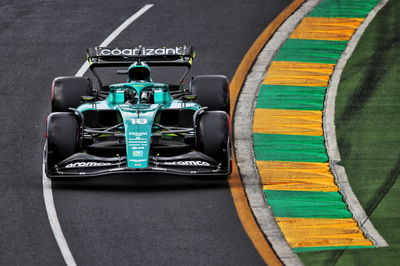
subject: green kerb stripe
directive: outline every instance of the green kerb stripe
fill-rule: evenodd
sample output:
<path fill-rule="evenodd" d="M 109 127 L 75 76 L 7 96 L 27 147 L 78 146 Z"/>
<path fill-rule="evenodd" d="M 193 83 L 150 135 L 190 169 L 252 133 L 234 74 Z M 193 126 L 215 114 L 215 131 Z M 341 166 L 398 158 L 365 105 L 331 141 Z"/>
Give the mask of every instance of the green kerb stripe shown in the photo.
<path fill-rule="evenodd" d="M 336 64 L 347 44 L 347 41 L 337 41 L 315 40 L 292 39 L 288 39 L 282 47 L 281 47 L 274 60 L 279 61 L 291 61 L 300 62 L 319 63 Z"/>
<path fill-rule="evenodd" d="M 315 251 L 334 250 L 352 249 L 369 248 L 376 248 L 373 246 L 322 246 L 318 247 L 307 247 L 293 248 L 294 251 L 298 253 L 304 252 Z"/>
<path fill-rule="evenodd" d="M 322 0 L 320 4 L 312 10 L 308 16 L 315 17 L 339 17 L 358 18 L 362 18 L 366 17 L 371 10 L 381 1 L 379 0 Z"/>
<path fill-rule="evenodd" d="M 273 85 L 267 85 L 263 84 L 260 89 L 257 103 L 256 108 L 284 109 L 295 110 L 301 110 L 322 111 L 324 106 L 325 93 L 326 89 L 325 87 L 297 86 Z"/>
<path fill-rule="evenodd" d="M 256 160 L 273 161 L 284 161 L 307 162 L 327 162 L 328 160 L 324 143 L 324 136 L 285 135 L 281 134 L 269 134 L 253 133 L 254 143 L 254 148 Z"/>
<path fill-rule="evenodd" d="M 276 217 L 286 217 L 309 218 L 331 218 L 335 219 L 352 218 L 352 215 L 347 208 L 347 206 L 343 201 L 342 195 L 338 192 L 327 192 L 293 191 L 287 191 L 265 190 L 264 192 L 273 211 Z"/>

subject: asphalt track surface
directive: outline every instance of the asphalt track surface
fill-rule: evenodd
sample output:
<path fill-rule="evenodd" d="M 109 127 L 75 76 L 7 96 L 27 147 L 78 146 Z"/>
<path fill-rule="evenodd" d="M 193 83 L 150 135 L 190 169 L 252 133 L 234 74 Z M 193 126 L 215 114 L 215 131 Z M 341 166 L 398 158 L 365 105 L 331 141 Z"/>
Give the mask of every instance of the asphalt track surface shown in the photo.
<path fill-rule="evenodd" d="M 2 128 L 0 139 L 0 265 L 63 265 L 64 261 L 55 240 L 49 224 L 42 196 L 42 153 L 45 130 L 45 119 L 50 110 L 50 84 L 54 77 L 75 74 L 84 61 L 86 47 L 98 45 L 126 19 L 146 4 L 153 3 L 153 7 L 124 31 L 112 42 L 112 46 L 189 44 L 196 47 L 197 54 L 191 74 L 223 74 L 231 78 L 248 48 L 263 30 L 291 1 L 287 0 L 251 1 L 128 1 L 48 1 L 38 0 L 24 1 L 2 0 L 0 4 L 0 82 L 1 86 L 0 109 Z M 220 178 L 195 179 L 180 177 L 140 175 L 136 176 L 112 176 L 76 182 L 53 182 L 54 199 L 61 226 L 72 253 L 78 265 L 263 265 L 262 261 L 245 232 L 237 216 L 227 181 Z"/>

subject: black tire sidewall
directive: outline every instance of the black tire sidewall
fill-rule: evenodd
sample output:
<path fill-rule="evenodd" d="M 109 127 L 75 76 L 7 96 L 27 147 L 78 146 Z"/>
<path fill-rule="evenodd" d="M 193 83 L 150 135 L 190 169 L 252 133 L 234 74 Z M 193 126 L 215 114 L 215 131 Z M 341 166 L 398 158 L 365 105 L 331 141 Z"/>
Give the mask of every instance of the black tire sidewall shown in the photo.
<path fill-rule="evenodd" d="M 197 122 L 196 131 L 197 143 L 197 147 L 199 151 L 211 157 L 217 161 L 227 165 L 228 152 L 229 152 L 228 148 L 230 139 L 230 134 L 229 117 L 227 113 L 222 111 L 205 111 L 200 117 Z"/>
<path fill-rule="evenodd" d="M 73 113 L 61 112 L 56 112 L 49 115 L 47 121 L 47 157 L 48 165 L 51 167 L 63 160 L 79 151 L 80 145 L 80 136 L 81 126 L 76 117 Z"/>

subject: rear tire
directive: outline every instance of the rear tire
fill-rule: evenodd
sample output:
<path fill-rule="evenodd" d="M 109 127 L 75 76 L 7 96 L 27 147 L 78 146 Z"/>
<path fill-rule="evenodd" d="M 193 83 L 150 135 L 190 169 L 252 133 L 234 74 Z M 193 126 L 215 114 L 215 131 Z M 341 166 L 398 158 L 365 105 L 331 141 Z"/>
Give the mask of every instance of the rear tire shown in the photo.
<path fill-rule="evenodd" d="M 227 167 L 230 154 L 230 133 L 229 118 L 227 113 L 222 111 L 205 111 L 200 117 L 197 123 L 196 135 L 197 139 L 197 149 L 201 152 L 211 157 L 217 161 L 222 163 L 224 167 Z"/>
<path fill-rule="evenodd" d="M 229 92 L 229 83 L 227 77 L 222 75 L 203 75 L 193 77 L 189 85 L 189 93 L 197 96 L 196 102 L 204 107 L 208 107 L 207 111 L 208 110 L 215 110 L 224 111 L 229 114 L 230 105 Z"/>
<path fill-rule="evenodd" d="M 56 112 L 50 114 L 47 119 L 47 158 L 48 168 L 51 169 L 55 165 L 65 159 L 74 154 L 80 150 L 81 140 L 81 124 L 73 113 L 61 112 Z"/>
<path fill-rule="evenodd" d="M 90 79 L 86 77 L 58 77 L 53 80 L 51 96 L 52 112 L 68 112 L 70 108 L 77 108 L 81 103 L 81 96 L 90 96 L 93 94 L 92 83 Z"/>

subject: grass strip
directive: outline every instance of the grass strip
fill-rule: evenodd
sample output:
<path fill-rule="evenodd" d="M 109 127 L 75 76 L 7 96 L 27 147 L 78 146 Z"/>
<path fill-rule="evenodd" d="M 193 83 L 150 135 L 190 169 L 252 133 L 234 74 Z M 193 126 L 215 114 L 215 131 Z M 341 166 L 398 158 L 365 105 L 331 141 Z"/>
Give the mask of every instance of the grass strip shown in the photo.
<path fill-rule="evenodd" d="M 390 247 L 360 250 L 352 249 L 332 251 L 301 253 L 300 257 L 306 265 L 397 265 L 400 260 L 400 228 L 398 224 L 400 216 L 397 206 L 400 201 L 400 184 L 399 180 L 400 168 L 400 92 L 399 88 L 400 80 L 400 17 L 397 12 L 400 8 L 400 1 L 389 1 L 369 26 L 345 68 L 341 80 L 336 101 L 336 113 L 335 117 L 338 143 L 343 165 L 345 166 L 351 187 L 376 228 L 388 243 Z"/>

